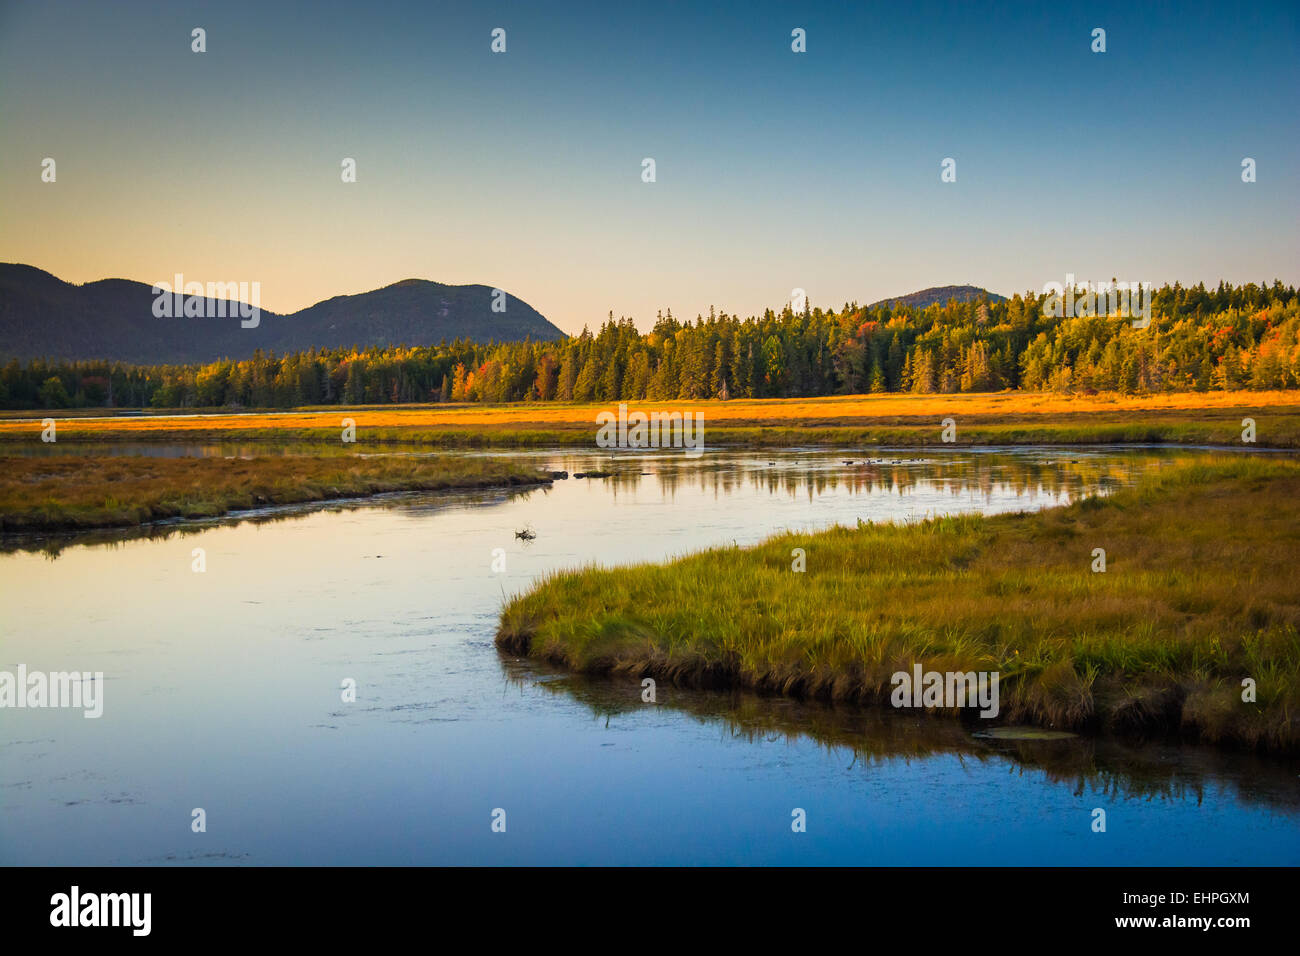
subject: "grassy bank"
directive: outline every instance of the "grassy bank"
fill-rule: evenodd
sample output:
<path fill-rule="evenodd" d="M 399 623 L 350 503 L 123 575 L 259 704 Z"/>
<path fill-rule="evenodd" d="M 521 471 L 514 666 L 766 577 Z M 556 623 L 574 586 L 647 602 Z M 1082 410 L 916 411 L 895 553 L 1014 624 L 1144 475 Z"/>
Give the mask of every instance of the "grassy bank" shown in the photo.
<path fill-rule="evenodd" d="M 649 676 L 699 686 L 739 686 L 800 696 L 888 704 L 892 674 L 919 663 L 933 671 L 999 671 L 1003 721 L 1112 733 L 1178 733 L 1191 738 L 1290 752 L 1300 749 L 1300 594 L 1294 563 L 1300 552 L 1300 462 L 1237 459 L 1206 457 L 1152 474 L 1135 488 L 1033 515 L 947 517 L 907 526 L 871 525 L 776 537 L 753 549 L 718 548 L 665 564 L 555 574 L 504 608 L 497 640 L 502 648 L 584 672 Z M 1241 701 L 1243 677 L 1257 681 L 1257 703 Z M 806 572 L 791 571 L 794 548 L 806 551 Z M 1094 548 L 1106 549 L 1107 571 L 1093 572 Z"/>
<path fill-rule="evenodd" d="M 0 458 L 0 532 L 52 531 L 131 526 L 169 518 L 207 518 L 249 508 L 371 495 L 392 491 L 468 489 L 541 483 L 547 479 L 532 469 L 502 461 L 413 458 L 267 457 L 254 459 L 123 457 L 54 457 Z"/>
<path fill-rule="evenodd" d="M 1242 445 L 1242 418 L 1255 419 L 1257 447 L 1300 448 L 1300 392 L 1175 393 L 1146 396 L 1087 396 L 1010 392 L 986 394 L 834 396 L 811 399 L 740 399 L 731 401 L 634 403 L 631 410 L 697 412 L 704 414 L 706 445 L 941 445 L 942 420 L 954 419 L 956 445 L 1138 443 Z M 24 420 L 0 422 L 0 442 L 40 442 L 43 417 L 56 419 L 58 441 L 339 442 L 344 418 L 354 421 L 358 444 L 420 444 L 454 447 L 569 445 L 595 447 L 596 413 L 614 409 L 616 404 L 520 403 L 509 405 L 440 405 L 339 408 L 166 418 L 123 416 L 97 419 L 57 412 L 21 413 Z"/>

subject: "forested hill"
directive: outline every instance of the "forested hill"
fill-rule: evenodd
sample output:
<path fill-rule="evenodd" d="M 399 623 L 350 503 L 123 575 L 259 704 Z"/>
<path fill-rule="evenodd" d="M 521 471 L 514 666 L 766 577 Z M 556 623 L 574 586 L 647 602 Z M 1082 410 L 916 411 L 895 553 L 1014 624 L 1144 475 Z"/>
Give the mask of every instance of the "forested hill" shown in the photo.
<path fill-rule="evenodd" d="M 426 346 L 459 338 L 480 341 L 558 340 L 565 335 L 524 301 L 506 294 L 504 311 L 493 310 L 494 290 L 484 285 L 452 286 L 414 278 L 358 295 L 335 297 L 286 316 L 262 310 L 255 324 L 216 299 L 198 299 L 198 310 L 212 318 L 155 315 L 152 285 L 114 278 L 75 286 L 32 266 L 0 263 L 0 355 L 7 358 L 102 359 L 140 364 L 170 364 L 248 358 L 258 351 L 280 353 L 350 347 Z"/>
<path fill-rule="evenodd" d="M 950 302 L 921 309 L 908 306 L 772 312 L 746 319 L 714 313 L 687 323 L 662 315 L 650 332 L 641 333 L 630 319 L 610 320 L 598 330 L 558 341 L 494 344 L 457 341 L 445 347 L 319 350 L 202 365 L 133 367 L 101 361 L 76 363 L 10 362 L 0 372 L 0 408 L 55 408 L 69 405 L 183 407 L 284 407 L 330 403 L 676 400 L 722 397 L 785 397 L 876 392 L 970 392 L 1015 389 L 1121 393 L 1300 386 L 1300 301 L 1294 288 L 1274 285 L 1163 287 L 1150 296 L 1150 322 L 1105 315 L 1057 316 L 1046 297 L 1030 293 L 1003 301 Z"/>
<path fill-rule="evenodd" d="M 1007 301 L 1005 297 L 975 286 L 966 285 L 946 286 L 929 288 L 896 298 L 881 300 L 867 307 L 871 309 L 882 307 L 894 308 L 905 306 L 923 309 L 931 305 L 945 305 L 951 300 L 963 303 L 986 299 L 991 302 Z"/>

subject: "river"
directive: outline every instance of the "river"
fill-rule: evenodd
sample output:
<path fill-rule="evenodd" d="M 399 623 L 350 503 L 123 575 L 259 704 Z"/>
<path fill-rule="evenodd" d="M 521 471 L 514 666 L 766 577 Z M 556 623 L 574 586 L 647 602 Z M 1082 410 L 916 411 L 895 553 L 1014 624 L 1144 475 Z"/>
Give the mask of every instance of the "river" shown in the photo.
<path fill-rule="evenodd" d="M 103 716 L 92 720 L 70 709 L 0 709 L 0 862 L 11 864 L 832 864 L 836 865 L 1300 864 L 1300 762 L 1184 745 L 1075 738 L 1051 741 L 988 739 L 948 719 L 659 686 L 656 703 L 643 703 L 639 682 L 572 678 L 497 652 L 493 640 L 502 600 L 556 569 L 667 558 L 713 545 L 754 543 L 780 530 L 974 511 L 1033 510 L 1119 487 L 1188 453 L 1150 449 L 1042 448 L 938 451 L 713 450 L 696 460 L 673 454 L 615 459 L 556 448 L 520 454 L 557 470 L 617 469 L 617 478 L 564 480 L 520 493 L 406 494 L 120 532 L 0 542 L 0 670 L 103 672 Z M 1095 809 L 1106 810 L 1106 832 L 1093 832 Z M 807 832 L 792 832 L 794 810 L 804 811 Z M 343 701 L 346 681 L 355 681 L 356 701 Z"/>

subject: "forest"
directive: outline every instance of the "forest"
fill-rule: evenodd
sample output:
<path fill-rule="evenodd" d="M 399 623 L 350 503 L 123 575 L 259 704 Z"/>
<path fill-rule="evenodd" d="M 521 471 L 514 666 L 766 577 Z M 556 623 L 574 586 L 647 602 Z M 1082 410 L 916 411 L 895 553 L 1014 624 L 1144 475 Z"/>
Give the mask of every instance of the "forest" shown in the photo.
<path fill-rule="evenodd" d="M 891 392 L 941 393 L 1019 390 L 1086 394 L 1293 388 L 1300 386 L 1300 304 L 1295 287 L 1273 285 L 1165 286 L 1153 293 L 1151 322 L 1145 329 L 1120 316 L 1056 317 L 1043 313 L 1046 296 L 1030 292 L 1004 301 L 979 300 L 927 306 L 814 308 L 744 318 L 713 311 L 686 322 L 661 312 L 650 332 L 640 333 L 631 319 L 609 317 L 598 330 L 551 342 L 479 343 L 459 340 L 434 346 L 318 350 L 191 365 L 138 366 L 98 361 L 9 361 L 0 371 L 0 408 L 20 409 L 87 407 L 256 408 L 441 402 L 614 401 L 794 397 Z"/>

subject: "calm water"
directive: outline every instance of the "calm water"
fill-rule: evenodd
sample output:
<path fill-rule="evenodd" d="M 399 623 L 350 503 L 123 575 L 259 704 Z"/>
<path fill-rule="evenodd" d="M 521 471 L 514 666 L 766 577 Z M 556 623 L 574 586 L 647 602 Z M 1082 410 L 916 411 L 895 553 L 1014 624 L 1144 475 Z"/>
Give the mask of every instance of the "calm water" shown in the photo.
<path fill-rule="evenodd" d="M 104 716 L 90 721 L 78 711 L 0 709 L 0 862 L 34 864 L 244 863 L 259 864 L 579 863 L 964 864 L 1297 864 L 1300 856 L 1300 760 L 1264 760 L 1201 748 L 1071 740 L 1035 743 L 981 739 L 953 721 L 659 686 L 658 704 L 642 704 L 639 683 L 574 679 L 501 655 L 492 643 L 501 601 L 553 569 L 664 558 L 715 544 L 755 542 L 778 530 L 955 512 L 1036 509 L 1121 485 L 1176 459 L 1168 452 L 1070 449 L 1008 452 L 872 452 L 874 465 L 842 452 L 713 452 L 694 462 L 678 457 L 619 459 L 619 478 L 565 481 L 517 495 L 393 496 L 374 503 L 293 510 L 232 521 L 37 543 L 10 539 L 0 557 L 0 669 L 103 671 Z M 560 451 L 526 456 L 571 472 L 612 466 L 609 459 Z M 807 812 L 807 833 L 791 833 L 791 810 Z M 1107 833 L 1091 832 L 1092 809 L 1107 811 Z M 206 810 L 207 832 L 191 832 L 191 810 Z M 340 682 L 357 681 L 357 702 L 341 702 Z M 191 571 L 195 547 L 206 551 L 206 573 Z M 495 808 L 506 810 L 506 833 L 490 829 Z M 506 551 L 506 573 L 491 571 L 495 548 Z M 512 532 L 528 526 L 538 538 L 520 542 Z"/>

